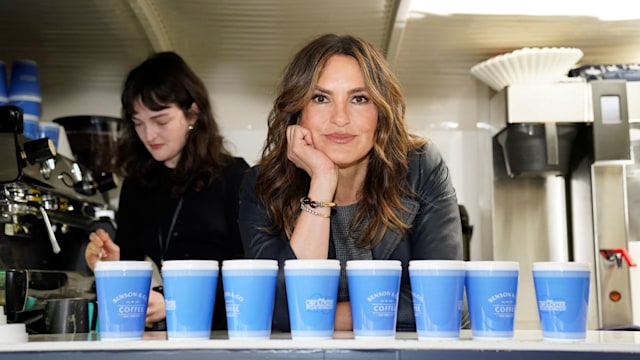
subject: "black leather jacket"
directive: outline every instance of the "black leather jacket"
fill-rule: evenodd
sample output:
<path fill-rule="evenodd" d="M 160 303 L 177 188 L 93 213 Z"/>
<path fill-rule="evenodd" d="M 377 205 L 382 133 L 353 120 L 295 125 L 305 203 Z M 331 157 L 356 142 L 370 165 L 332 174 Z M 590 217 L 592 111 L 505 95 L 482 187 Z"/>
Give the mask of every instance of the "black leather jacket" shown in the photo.
<path fill-rule="evenodd" d="M 411 225 L 411 229 L 402 236 L 394 232 L 387 232 L 378 246 L 372 249 L 373 259 L 390 259 L 401 260 L 403 267 L 397 323 L 397 331 L 415 331 L 415 324 L 408 272 L 409 261 L 413 259 L 462 259 L 462 239 L 460 214 L 455 191 L 450 178 L 448 169 L 441 155 L 431 141 L 420 150 L 412 153 L 409 160 L 408 183 L 416 193 L 415 197 L 402 199 L 403 203 L 412 212 L 403 215 L 404 222 Z M 258 203 L 254 188 L 259 167 L 254 166 L 246 176 L 240 192 L 239 222 L 246 258 L 256 258 L 277 259 L 280 264 L 273 321 L 274 328 L 283 331 L 290 331 L 283 269 L 284 260 L 296 258 L 288 242 L 282 240 L 282 235 L 269 234 L 259 229 L 269 225 L 269 219 L 262 205 Z M 333 241 L 329 241 L 329 258 L 335 258 L 335 251 Z"/>

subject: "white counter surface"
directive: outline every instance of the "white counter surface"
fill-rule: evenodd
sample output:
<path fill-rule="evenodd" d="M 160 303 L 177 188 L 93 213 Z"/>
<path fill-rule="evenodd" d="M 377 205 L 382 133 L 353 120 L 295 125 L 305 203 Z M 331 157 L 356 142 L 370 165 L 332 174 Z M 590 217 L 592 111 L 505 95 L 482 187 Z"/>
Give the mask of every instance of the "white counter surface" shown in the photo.
<path fill-rule="evenodd" d="M 553 341 L 543 340 L 540 331 L 516 331 L 514 339 L 497 341 L 472 339 L 470 330 L 463 330 L 459 340 L 418 340 L 415 333 L 397 333 L 395 339 L 355 340 L 351 332 L 336 332 L 334 339 L 324 340 L 292 340 L 289 334 L 275 332 L 269 340 L 229 340 L 224 332 L 213 332 L 209 340 L 166 340 L 166 332 L 146 332 L 143 339 L 134 341 L 124 340 L 99 341 L 97 334 L 55 335 L 30 335 L 27 343 L 7 343 L 0 345 L 0 353 L 21 352 L 100 351 L 155 350 L 203 350 L 207 349 L 230 350 L 312 350 L 316 349 L 331 350 L 446 350 L 497 351 L 546 351 L 559 352 L 568 351 L 575 352 L 640 353 L 640 332 L 624 331 L 589 331 L 585 341 Z"/>

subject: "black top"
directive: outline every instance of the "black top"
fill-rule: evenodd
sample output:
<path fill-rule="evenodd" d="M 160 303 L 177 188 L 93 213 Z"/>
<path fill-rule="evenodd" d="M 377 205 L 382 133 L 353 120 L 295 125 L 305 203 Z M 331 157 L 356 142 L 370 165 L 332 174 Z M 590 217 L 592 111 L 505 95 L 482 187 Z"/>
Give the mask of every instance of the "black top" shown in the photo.
<path fill-rule="evenodd" d="M 171 193 L 171 170 L 159 163 L 150 176 L 157 178 L 157 183 L 150 189 L 126 180 L 123 182 L 119 202 L 119 208 L 116 218 L 117 228 L 115 241 L 120 246 L 121 260 L 142 260 L 148 255 L 161 269 L 161 260 L 181 260 L 186 259 L 217 260 L 221 263 L 225 259 L 243 258 L 243 249 L 237 222 L 238 208 L 238 192 L 243 177 L 249 166 L 242 158 L 234 158 L 218 177 L 214 179 L 211 185 L 198 192 L 188 191 L 184 194 L 181 206 L 171 235 L 167 242 L 167 235 L 179 198 Z M 226 329 L 226 319 L 221 278 L 219 275 L 212 329 Z M 162 251 L 162 247 L 166 247 L 166 251 Z"/>

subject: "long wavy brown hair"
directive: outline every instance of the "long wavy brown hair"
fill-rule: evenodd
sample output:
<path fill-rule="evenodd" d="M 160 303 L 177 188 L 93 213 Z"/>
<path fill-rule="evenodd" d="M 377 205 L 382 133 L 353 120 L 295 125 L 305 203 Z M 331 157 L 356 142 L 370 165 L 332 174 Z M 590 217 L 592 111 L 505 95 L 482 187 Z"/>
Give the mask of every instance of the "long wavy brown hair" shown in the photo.
<path fill-rule="evenodd" d="M 134 105 L 139 99 L 148 108 L 155 111 L 165 109 L 174 104 L 183 111 L 186 117 L 197 116 L 194 128 L 188 132 L 187 139 L 174 173 L 174 192 L 180 194 L 190 188 L 197 191 L 208 185 L 230 160 L 231 156 L 226 148 L 217 123 L 213 115 L 207 89 L 202 81 L 179 55 L 173 52 L 161 52 L 152 55 L 139 65 L 130 71 L 125 81 L 121 97 L 123 126 L 118 143 L 115 164 L 117 173 L 146 186 L 152 186 L 157 179 L 149 174 L 151 170 L 158 163 L 150 154 L 136 133 L 132 119 L 135 112 Z M 195 115 L 191 109 L 194 102 L 200 111 Z"/>
<path fill-rule="evenodd" d="M 426 140 L 410 134 L 405 121 L 406 104 L 399 83 L 381 53 L 364 39 L 348 35 L 325 34 L 311 41 L 296 54 L 285 69 L 279 88 L 279 92 L 268 118 L 268 134 L 259 164 L 260 168 L 255 189 L 260 200 L 267 210 L 273 224 L 267 231 L 273 233 L 284 233 L 287 238 L 291 237 L 296 219 L 299 214 L 299 199 L 308 193 L 310 182 L 308 174 L 294 165 L 287 157 L 287 147 L 286 130 L 289 125 L 295 124 L 303 108 L 310 100 L 321 72 L 328 59 L 335 55 L 346 55 L 356 59 L 362 72 L 367 90 L 378 110 L 378 120 L 373 149 L 369 154 L 366 180 L 360 192 L 358 208 L 351 225 L 352 231 L 364 223 L 364 227 L 356 241 L 358 246 L 374 248 L 387 230 L 403 233 L 410 228 L 410 224 L 404 224 L 398 213 L 408 210 L 402 205 L 401 197 L 413 195 L 406 183 L 409 153 L 425 144 Z"/>

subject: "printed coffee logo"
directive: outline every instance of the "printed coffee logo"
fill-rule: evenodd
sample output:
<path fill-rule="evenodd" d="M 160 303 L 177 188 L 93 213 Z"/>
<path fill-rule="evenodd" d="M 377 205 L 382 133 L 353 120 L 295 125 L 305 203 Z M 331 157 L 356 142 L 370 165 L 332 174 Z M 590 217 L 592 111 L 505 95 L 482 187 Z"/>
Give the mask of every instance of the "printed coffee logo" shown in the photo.
<path fill-rule="evenodd" d="M 412 292 L 412 295 L 414 299 L 414 304 L 416 301 L 422 303 L 424 302 L 424 296 L 421 294 L 416 292 Z"/>
<path fill-rule="evenodd" d="M 111 300 L 116 306 L 121 317 L 135 317 L 144 316 L 146 313 L 147 294 L 138 292 L 128 292 L 117 295 Z"/>
<path fill-rule="evenodd" d="M 367 301 L 372 302 L 375 300 L 380 297 L 394 297 L 395 299 L 396 293 L 392 291 L 381 291 L 371 294 L 367 299 Z"/>
<path fill-rule="evenodd" d="M 226 311 L 227 317 L 237 317 L 240 313 L 240 306 L 244 301 L 244 297 L 241 295 L 227 290 L 224 294 Z"/>
<path fill-rule="evenodd" d="M 334 301 L 331 299 L 327 299 L 320 296 L 316 297 L 318 298 L 306 299 L 305 304 L 305 309 L 308 310 L 312 311 L 325 310 L 332 310 L 334 307 Z"/>
<path fill-rule="evenodd" d="M 500 292 L 502 293 L 495 294 L 489 297 L 488 299 L 489 303 L 493 303 L 498 300 L 506 299 L 508 300 L 515 299 L 516 295 L 514 293 L 508 292 Z"/>
<path fill-rule="evenodd" d="M 225 301 L 238 302 L 243 303 L 244 301 L 244 297 L 240 294 L 230 291 L 225 291 L 224 294 Z"/>
<path fill-rule="evenodd" d="M 139 298 L 145 301 L 147 301 L 147 294 L 136 292 L 127 292 L 116 296 L 112 299 L 113 303 L 117 303 L 121 300 L 131 298 Z"/>
<path fill-rule="evenodd" d="M 367 301 L 371 303 L 373 313 L 377 316 L 394 316 L 396 311 L 396 292 L 390 291 L 382 291 L 371 294 L 367 297 Z"/>
<path fill-rule="evenodd" d="M 424 297 L 420 294 L 416 292 L 412 292 L 413 301 L 414 313 L 416 314 L 420 314 L 423 312 L 422 305 L 424 302 Z"/>
<path fill-rule="evenodd" d="M 562 312 L 566 311 L 566 302 L 564 301 L 554 301 L 550 299 L 545 299 L 547 300 L 539 301 L 538 303 L 540 310 L 541 311 Z"/>
<path fill-rule="evenodd" d="M 515 312 L 515 308 L 516 294 L 509 292 L 503 292 L 492 295 L 486 300 L 492 305 L 494 314 L 498 317 L 503 317 L 508 318 L 513 316 Z"/>

